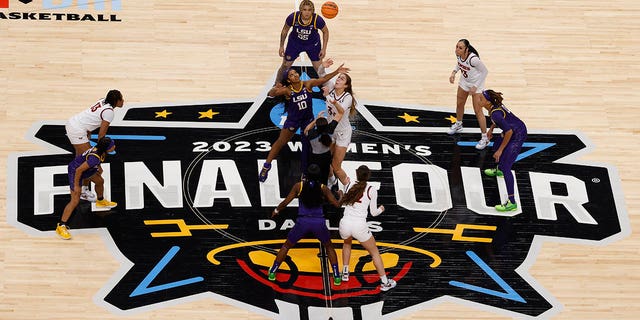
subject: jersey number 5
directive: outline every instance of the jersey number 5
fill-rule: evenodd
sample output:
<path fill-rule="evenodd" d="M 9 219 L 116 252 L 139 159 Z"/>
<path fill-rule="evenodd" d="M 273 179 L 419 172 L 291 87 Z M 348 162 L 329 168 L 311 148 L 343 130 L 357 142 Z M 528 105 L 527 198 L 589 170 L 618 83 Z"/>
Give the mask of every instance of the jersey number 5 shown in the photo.
<path fill-rule="evenodd" d="M 97 103 L 93 106 L 90 108 L 91 112 L 95 112 L 96 110 L 100 108 L 100 106 L 101 106 L 99 102 Z"/>

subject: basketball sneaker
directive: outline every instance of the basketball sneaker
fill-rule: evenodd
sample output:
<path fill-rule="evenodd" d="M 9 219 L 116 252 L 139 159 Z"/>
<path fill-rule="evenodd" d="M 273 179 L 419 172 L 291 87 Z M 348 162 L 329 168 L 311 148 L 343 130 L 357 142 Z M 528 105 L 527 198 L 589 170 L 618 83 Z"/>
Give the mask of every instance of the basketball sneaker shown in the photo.
<path fill-rule="evenodd" d="M 332 189 L 334 185 L 337 185 L 337 177 L 334 175 L 330 176 L 327 183 L 327 187 L 330 189 Z"/>
<path fill-rule="evenodd" d="M 343 271 L 341 278 L 342 281 L 348 282 L 349 280 L 349 271 L 347 270 L 348 271 Z"/>
<path fill-rule="evenodd" d="M 62 225 L 58 223 L 56 229 L 56 233 L 61 239 L 68 240 L 72 238 L 68 228 L 66 225 L 62 224 Z"/>
<path fill-rule="evenodd" d="M 482 137 L 478 142 L 475 147 L 475 148 L 479 150 L 483 150 L 490 142 L 490 141 L 486 136 L 482 136 Z"/>
<path fill-rule="evenodd" d="M 448 129 L 447 133 L 450 135 L 460 132 L 463 130 L 463 126 L 461 121 L 457 121 Z"/>
<path fill-rule="evenodd" d="M 517 209 L 517 204 L 513 203 L 509 200 L 504 204 L 500 204 L 495 206 L 495 209 L 500 212 L 502 212 L 513 211 Z"/>
<path fill-rule="evenodd" d="M 259 175 L 259 182 L 265 182 L 268 177 L 268 173 L 271 168 L 271 163 L 264 162 L 263 167 L 260 172 Z"/>
<path fill-rule="evenodd" d="M 117 203 L 104 199 L 96 201 L 96 207 L 101 208 L 113 208 L 117 206 Z"/>
<path fill-rule="evenodd" d="M 268 276 L 268 280 L 270 281 L 274 281 L 276 280 L 276 276 L 275 272 L 269 272 Z"/>
<path fill-rule="evenodd" d="M 485 169 L 484 171 L 485 175 L 490 176 L 488 177 L 493 177 L 497 176 L 501 177 L 503 176 L 503 172 L 500 170 L 496 168 L 491 168 L 493 169 Z"/>
<path fill-rule="evenodd" d="M 388 282 L 386 283 L 382 283 L 381 286 L 380 290 L 384 292 L 385 292 L 396 287 L 397 283 L 396 281 L 392 279 L 388 279 Z"/>
<path fill-rule="evenodd" d="M 97 200 L 97 196 L 95 192 L 88 190 L 84 190 L 81 192 L 80 199 L 83 200 L 91 202 L 96 202 Z"/>

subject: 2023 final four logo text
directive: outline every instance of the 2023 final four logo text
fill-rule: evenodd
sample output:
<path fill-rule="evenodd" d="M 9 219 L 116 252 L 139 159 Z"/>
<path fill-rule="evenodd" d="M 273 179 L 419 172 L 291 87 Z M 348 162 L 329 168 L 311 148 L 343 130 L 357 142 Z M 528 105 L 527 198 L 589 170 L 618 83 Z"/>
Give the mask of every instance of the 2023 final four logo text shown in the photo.
<path fill-rule="evenodd" d="M 118 151 L 103 164 L 106 196 L 121 203 L 119 207 L 103 213 L 87 202 L 78 208 L 69 223 L 75 233 L 100 232 L 113 244 L 123 265 L 112 283 L 108 283 L 97 295 L 99 303 L 116 312 L 130 312 L 152 305 L 161 307 L 163 303 L 209 297 L 278 319 L 367 319 L 394 318 L 449 299 L 515 317 L 546 317 L 559 311 L 561 305 L 528 274 L 543 240 L 589 244 L 614 242 L 630 233 L 616 169 L 608 166 L 580 163 L 577 157 L 590 148 L 578 134 L 531 132 L 514 167 L 518 210 L 499 214 L 493 207 L 506 192 L 503 179 L 483 176 L 480 171 L 494 165 L 490 151 L 477 151 L 474 147 L 477 133 L 463 133 L 454 137 L 445 134 L 453 115 L 448 111 L 417 107 L 362 103 L 353 122 L 355 130 L 343 167 L 351 177 L 359 165 L 366 164 L 373 170 L 372 179 L 379 187 L 379 201 L 387 210 L 369 223 L 378 243 L 388 276 L 398 281 L 398 288 L 382 294 L 374 267 L 364 248 L 353 246 L 351 280 L 335 287 L 330 281 L 325 254 L 317 240 L 304 240 L 290 251 L 277 282 L 267 282 L 266 273 L 295 220 L 295 202 L 274 220 L 268 216 L 300 176 L 299 162 L 301 143 L 298 135 L 281 151 L 266 183 L 258 183 L 257 175 L 282 122 L 282 103 L 264 98 L 264 94 L 254 102 L 213 102 L 209 104 L 126 107 L 117 112 L 108 134 L 117 141 Z M 8 222 L 29 233 L 52 236 L 58 218 L 69 197 L 65 169 L 73 151 L 64 133 L 64 121 L 35 124 L 31 133 L 35 142 L 48 146 L 47 152 L 10 155 L 8 173 Z M 339 257 L 342 243 L 336 230 L 342 211 L 327 208 L 328 222 Z M 318 92 L 313 106 L 315 114 L 325 107 Z M 463 119 L 472 129 L 475 116 Z"/>

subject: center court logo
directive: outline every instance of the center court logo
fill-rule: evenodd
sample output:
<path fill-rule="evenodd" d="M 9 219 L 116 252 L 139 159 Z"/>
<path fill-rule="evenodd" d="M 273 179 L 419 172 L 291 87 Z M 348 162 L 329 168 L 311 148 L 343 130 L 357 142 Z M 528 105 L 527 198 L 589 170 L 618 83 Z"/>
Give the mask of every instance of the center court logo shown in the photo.
<path fill-rule="evenodd" d="M 543 241 L 597 244 L 613 242 L 629 234 L 629 225 L 615 168 L 578 162 L 577 156 L 590 149 L 579 135 L 563 133 L 531 133 L 515 166 L 519 210 L 500 214 L 493 209 L 505 187 L 503 180 L 481 176 L 481 170 L 492 165 L 491 153 L 474 150 L 476 133 L 464 133 L 457 140 L 445 134 L 452 114 L 422 107 L 370 104 L 360 105 L 352 142 L 344 165 L 350 175 L 363 163 L 373 169 L 372 181 L 379 184 L 379 202 L 387 207 L 385 213 L 370 222 L 389 276 L 398 282 L 398 288 L 382 293 L 370 258 L 360 246 L 354 245 L 352 279 L 337 287 L 330 283 L 326 257 L 318 241 L 303 241 L 290 251 L 277 282 L 268 282 L 265 273 L 295 220 L 295 208 L 286 209 L 276 220 L 267 217 L 299 177 L 300 140 L 297 136 L 281 151 L 266 183 L 258 183 L 257 174 L 280 130 L 273 127 L 272 110 L 279 105 L 275 101 L 229 102 L 189 105 L 124 107 L 108 131 L 118 144 L 118 153 L 103 164 L 108 196 L 121 204 L 111 212 L 96 212 L 87 203 L 70 221 L 74 236 L 81 237 L 83 232 L 100 232 L 114 247 L 123 266 L 96 296 L 98 303 L 115 312 L 143 311 L 149 306 L 162 307 L 165 303 L 211 297 L 276 319 L 370 319 L 395 318 L 446 301 L 455 301 L 514 317 L 547 318 L 559 311 L 561 305 L 528 274 Z M 55 223 L 69 198 L 65 172 L 73 150 L 65 138 L 63 123 L 35 124 L 32 134 L 35 140 L 50 146 L 47 152 L 13 155 L 9 158 L 8 197 L 8 221 L 24 231 L 54 237 Z M 340 242 L 336 229 L 342 211 L 327 209 L 328 224 L 340 257 Z"/>
<path fill-rule="evenodd" d="M 121 22 L 122 20 L 113 12 L 122 10 L 122 0 L 116 0 L 93 1 L 87 0 L 43 0 L 40 8 L 31 0 L 18 0 L 23 4 L 11 3 L 11 9 L 22 10 L 20 11 L 4 12 L 0 11 L 0 20 L 25 20 L 48 21 L 74 21 L 85 22 L 89 21 L 98 22 Z M 10 8 L 9 0 L 0 0 L 0 9 L 5 8 Z M 103 13 L 87 13 L 88 10 L 100 12 L 108 12 L 107 14 Z M 49 11 L 56 10 L 53 12 Z"/>

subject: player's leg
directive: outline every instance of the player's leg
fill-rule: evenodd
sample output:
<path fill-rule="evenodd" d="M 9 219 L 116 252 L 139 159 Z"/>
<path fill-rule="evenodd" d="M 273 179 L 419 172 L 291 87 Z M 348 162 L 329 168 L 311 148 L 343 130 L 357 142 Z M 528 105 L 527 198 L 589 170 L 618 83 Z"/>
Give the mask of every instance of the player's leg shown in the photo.
<path fill-rule="evenodd" d="M 264 182 L 268 177 L 268 173 L 271 168 L 271 163 L 275 158 L 286 143 L 290 141 L 294 134 L 295 130 L 290 130 L 289 128 L 283 127 L 280 132 L 280 134 L 277 140 L 273 144 L 261 171 L 259 175 L 259 181 Z"/>
<path fill-rule="evenodd" d="M 466 91 L 461 85 L 457 87 L 456 104 L 456 122 L 449 128 L 447 133 L 451 135 L 463 130 L 463 124 L 464 108 L 469 94 L 468 89 Z"/>
<path fill-rule="evenodd" d="M 95 173 L 88 179 L 95 184 L 96 195 L 97 195 L 96 207 L 101 208 L 113 208 L 117 206 L 117 203 L 104 198 L 104 181 L 103 177 L 99 174 Z"/>
<path fill-rule="evenodd" d="M 386 291 L 396 286 L 396 282 L 392 279 L 388 279 L 385 272 L 384 265 L 374 238 L 372 234 L 368 240 L 361 242 L 361 245 L 368 251 L 372 258 L 372 260 L 381 280 L 381 290 Z"/>

